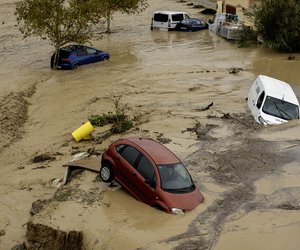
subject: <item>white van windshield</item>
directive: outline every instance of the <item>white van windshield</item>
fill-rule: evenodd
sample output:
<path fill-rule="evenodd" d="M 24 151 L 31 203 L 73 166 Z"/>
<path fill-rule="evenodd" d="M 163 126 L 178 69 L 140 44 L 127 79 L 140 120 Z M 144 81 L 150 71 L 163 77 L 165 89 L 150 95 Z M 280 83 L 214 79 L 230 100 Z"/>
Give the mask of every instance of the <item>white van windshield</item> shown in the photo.
<path fill-rule="evenodd" d="M 299 108 L 297 105 L 269 96 L 267 96 L 262 110 L 267 114 L 286 120 L 298 119 L 299 117 Z"/>

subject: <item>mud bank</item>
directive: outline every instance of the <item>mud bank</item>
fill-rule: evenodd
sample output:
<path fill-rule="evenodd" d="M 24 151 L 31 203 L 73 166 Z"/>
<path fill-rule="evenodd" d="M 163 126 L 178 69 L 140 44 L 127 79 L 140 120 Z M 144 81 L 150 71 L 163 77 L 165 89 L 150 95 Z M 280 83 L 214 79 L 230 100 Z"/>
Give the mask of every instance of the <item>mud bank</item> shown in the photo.
<path fill-rule="evenodd" d="M 211 249 L 226 246 L 230 249 L 241 249 L 258 234 L 247 234 L 257 229 L 261 235 L 267 235 L 274 224 L 273 235 L 281 235 L 280 242 L 297 242 L 297 235 L 289 234 L 291 228 L 297 233 L 299 229 L 297 214 L 299 206 L 299 157 L 297 153 L 299 141 L 299 122 L 292 122 L 279 127 L 254 127 L 244 100 L 257 74 L 267 74 L 290 82 L 299 97 L 299 72 L 291 69 L 299 68 L 299 60 L 288 61 L 286 55 L 280 55 L 261 48 L 240 48 L 208 32 L 185 33 L 150 31 L 151 14 L 156 10 L 167 9 L 185 11 L 195 17 L 203 17 L 197 10 L 176 1 L 151 1 L 148 10 L 135 16 L 116 15 L 112 22 L 113 33 L 93 42 L 94 47 L 108 51 L 112 59 L 107 63 L 98 63 L 80 67 L 73 71 L 51 71 L 48 66 L 52 48 L 45 42 L 34 38 L 22 41 L 12 16 L 15 1 L 2 0 L 1 16 L 6 21 L 0 28 L 5 47 L 0 50 L 0 56 L 5 59 L 1 65 L 0 100 L 5 110 L 14 114 L 12 119 L 1 127 L 0 136 L 13 143 L 0 142 L 6 145 L 0 152 L 1 167 L 0 172 L 0 249 L 8 249 L 25 241 L 26 225 L 28 221 L 64 231 L 82 231 L 84 236 L 83 249 L 154 249 L 189 248 Z M 169 215 L 138 202 L 121 188 L 108 186 L 98 180 L 96 174 L 85 171 L 72 180 L 67 186 L 59 189 L 51 184 L 65 175 L 62 165 L 70 161 L 75 153 L 86 151 L 101 154 L 111 142 L 119 138 L 133 135 L 144 136 L 159 140 L 182 158 L 205 197 L 205 202 L 193 211 L 182 216 Z M 134 120 L 134 127 L 124 134 L 101 138 L 110 127 L 97 128 L 94 135 L 100 139 L 75 143 L 70 133 L 85 122 L 90 115 L 114 111 L 114 102 L 116 98 L 128 104 L 128 113 Z M 40 199 L 52 200 L 32 216 L 30 212 L 33 202 Z M 271 243 L 278 240 L 262 236 L 260 240 L 265 249 L 273 249 Z M 25 89 L 37 82 L 35 94 L 28 98 Z M 237 74 L 228 74 L 231 67 L 242 68 Z M 7 132 L 5 127 L 11 127 L 13 132 Z M 286 245 L 286 249 L 297 249 L 290 245 Z M 203 109 L 213 102 L 208 111 Z M 267 222 L 265 227 L 260 221 Z M 232 239 L 236 242 L 233 248 Z"/>
<path fill-rule="evenodd" d="M 265 179 L 285 171 L 281 166 L 293 162 L 298 162 L 297 149 L 294 148 L 296 142 L 297 148 L 299 144 L 298 140 L 279 141 L 267 141 L 258 139 L 257 134 L 264 133 L 273 129 L 256 126 L 251 128 L 253 123 L 252 118 L 238 115 L 238 120 L 228 121 L 224 124 L 227 128 L 234 132 L 230 140 L 227 136 L 226 140 L 230 146 L 224 149 L 224 141 L 220 140 L 200 141 L 200 150 L 190 156 L 189 164 L 193 169 L 197 168 L 198 172 L 206 173 L 209 178 L 213 178 L 218 186 L 226 187 L 226 190 L 220 194 L 220 197 L 191 223 L 187 231 L 183 234 L 170 238 L 167 242 L 177 241 L 181 243 L 174 249 L 213 249 L 216 245 L 216 249 L 228 249 L 233 245 L 235 250 L 247 242 L 240 238 L 235 244 L 229 243 L 227 248 L 224 248 L 224 240 L 217 244 L 219 238 L 222 233 L 223 229 L 229 222 L 233 223 L 237 218 L 241 218 L 249 214 L 262 212 L 267 214 L 272 213 L 274 209 L 279 209 L 278 214 L 282 213 L 285 214 L 284 210 L 300 210 L 299 195 L 290 195 L 297 190 L 300 191 L 300 186 L 292 183 L 287 184 L 290 188 L 290 194 L 285 187 L 278 186 L 276 191 L 268 196 L 262 196 L 257 190 L 257 181 L 263 184 Z M 269 242 L 260 243 L 267 249 L 271 249 L 273 243 Z M 204 166 L 199 170 L 197 160 L 202 159 Z M 298 123 L 290 124 L 290 129 L 284 128 L 291 131 L 298 126 Z M 298 241 L 296 241 L 289 246 L 296 246 Z M 300 171 L 297 171 L 297 176 L 299 176 Z M 250 237 L 244 236 L 249 241 Z M 213 154 L 211 149 L 213 144 Z M 286 150 L 281 150 L 283 146 Z M 230 234 L 234 237 L 234 232 Z M 248 227 L 245 224 L 243 228 Z M 218 148 L 222 148 L 221 152 Z"/>
<path fill-rule="evenodd" d="M 282 141 L 270 141 L 259 138 L 260 135 L 273 133 L 280 128 L 267 128 L 257 125 L 249 115 L 241 114 L 227 114 L 218 117 L 219 112 L 211 109 L 208 116 L 206 125 L 202 127 L 213 127 L 206 133 L 198 128 L 200 123 L 196 123 L 194 128 L 188 128 L 181 132 L 192 134 L 196 132 L 198 136 L 197 150 L 185 158 L 186 165 L 193 174 L 193 178 L 204 194 L 207 200 L 185 218 L 174 218 L 175 216 L 165 214 L 138 202 L 128 195 L 136 205 L 120 204 L 125 207 L 116 208 L 121 202 L 113 199 L 112 192 L 121 192 L 120 187 L 111 188 L 101 183 L 95 175 L 87 173 L 79 175 L 65 187 L 57 191 L 55 195 L 40 213 L 36 214 L 32 219 L 36 223 L 45 223 L 64 230 L 78 229 L 85 231 L 90 231 L 77 221 L 68 221 L 78 213 L 81 219 L 86 220 L 86 214 L 92 217 L 99 218 L 99 207 L 106 214 L 117 217 L 116 221 L 123 221 L 116 230 L 115 223 L 103 218 L 93 225 L 93 231 L 100 233 L 109 225 L 120 239 L 115 242 L 99 235 L 88 235 L 89 241 L 84 243 L 87 249 L 102 249 L 107 248 L 116 249 L 122 244 L 126 244 L 126 249 L 138 247 L 142 249 L 211 249 L 219 247 L 218 242 L 221 235 L 221 243 L 225 242 L 230 250 L 231 243 L 226 243 L 226 233 L 225 240 L 222 236 L 223 230 L 230 230 L 237 219 L 244 218 L 254 213 L 269 216 L 275 211 L 279 215 L 290 214 L 293 210 L 295 217 L 300 207 L 300 199 L 299 195 L 300 187 L 298 183 L 286 183 L 286 186 L 278 185 L 274 192 L 262 195 L 262 190 L 259 186 L 272 176 L 280 176 L 282 172 L 291 173 L 291 169 L 282 166 L 298 162 L 297 149 L 299 142 L 296 138 Z M 149 225 L 145 228 L 137 228 L 135 224 L 149 219 L 149 212 L 152 218 L 158 216 L 162 219 L 173 221 L 172 224 L 180 222 L 180 227 L 167 232 L 164 225 L 159 228 Z M 147 233 L 147 237 L 135 241 L 128 235 L 128 240 L 122 236 L 128 230 L 135 234 L 142 234 L 146 228 L 153 233 Z M 285 131 L 292 131 L 299 126 L 297 121 L 285 126 Z M 235 244 L 235 248 L 239 248 L 245 241 L 240 232 L 240 239 Z M 72 207 L 76 207 L 77 212 L 73 216 L 66 212 Z M 270 250 L 273 243 L 263 241 L 263 245 Z M 136 215 L 128 212 L 136 206 L 137 218 L 133 219 Z M 297 168 L 293 168 L 294 173 L 299 177 L 300 172 Z M 220 131 L 230 130 L 233 134 L 222 133 L 220 137 Z M 168 234 L 174 234 L 181 231 L 183 232 L 168 238 Z M 88 185 L 87 180 L 94 183 Z M 60 219 L 68 215 L 68 219 Z M 104 219 L 106 226 L 102 224 Z M 159 237 L 158 231 L 162 233 Z"/>
<path fill-rule="evenodd" d="M 60 231 L 62 230 L 57 230 L 47 226 L 39 224 L 34 224 L 30 222 L 27 225 L 26 238 L 30 245 L 26 249 L 41 249 L 48 250 L 52 249 L 63 250 L 67 250 L 76 249 L 81 250 L 83 243 L 83 237 L 82 232 L 72 231 L 68 232 Z"/>
<path fill-rule="evenodd" d="M 0 134 L 1 138 L 0 145 L 0 150 L 5 147 L 11 144 L 15 141 L 20 139 L 23 133 L 22 128 L 28 118 L 28 106 L 30 105 L 29 100 L 31 96 L 35 93 L 35 85 L 34 85 L 25 91 L 17 92 L 12 92 L 6 96 L 0 97 Z"/>

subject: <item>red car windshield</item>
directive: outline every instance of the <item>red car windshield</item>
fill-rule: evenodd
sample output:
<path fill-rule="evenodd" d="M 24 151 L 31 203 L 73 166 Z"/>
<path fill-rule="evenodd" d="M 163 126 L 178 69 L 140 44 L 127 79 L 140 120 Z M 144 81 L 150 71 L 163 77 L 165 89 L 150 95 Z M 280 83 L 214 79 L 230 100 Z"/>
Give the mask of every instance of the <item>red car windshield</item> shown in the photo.
<path fill-rule="evenodd" d="M 181 193 L 187 193 L 192 191 L 195 189 L 195 185 L 194 185 L 190 176 L 188 172 L 182 163 L 178 163 L 176 164 L 162 165 L 158 165 L 157 167 L 159 171 L 161 182 L 161 188 L 166 191 L 168 192 Z"/>

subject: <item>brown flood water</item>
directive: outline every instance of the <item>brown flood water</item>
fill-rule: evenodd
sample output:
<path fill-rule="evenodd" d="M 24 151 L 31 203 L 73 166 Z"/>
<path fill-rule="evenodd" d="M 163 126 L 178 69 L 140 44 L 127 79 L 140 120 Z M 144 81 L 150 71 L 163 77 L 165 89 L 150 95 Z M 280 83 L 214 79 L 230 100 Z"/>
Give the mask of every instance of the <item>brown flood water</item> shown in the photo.
<path fill-rule="evenodd" d="M 2 115 L 9 109 L 17 121 L 24 100 L 29 102 L 28 117 L 21 131 L 1 117 L 0 144 L 0 230 L 5 230 L 5 235 L 0 236 L 0 249 L 8 249 L 25 240 L 26 222 L 32 220 L 65 230 L 83 230 L 86 249 L 133 249 L 141 247 L 147 249 L 254 249 L 299 249 L 300 218 L 299 213 L 300 202 L 299 165 L 299 121 L 272 128 L 261 128 L 257 131 L 226 119 L 220 119 L 223 113 L 240 114 L 243 120 L 248 114 L 245 98 L 253 81 L 258 74 L 265 74 L 291 83 L 296 95 L 300 97 L 300 55 L 295 53 L 296 60 L 289 61 L 286 54 L 279 54 L 263 48 L 239 48 L 235 45 L 218 37 L 206 30 L 194 33 L 182 33 L 150 30 L 151 14 L 157 10 L 184 10 L 194 17 L 211 18 L 200 14 L 198 10 L 172 0 L 149 0 L 150 7 L 144 12 L 135 16 L 115 15 L 112 24 L 113 33 L 93 42 L 93 46 L 109 52 L 111 56 L 110 62 L 87 65 L 73 71 L 51 71 L 48 66 L 52 49 L 46 42 L 33 38 L 22 40 L 13 15 L 15 0 L 0 0 L 0 56 L 1 60 L 0 101 Z M 74 151 L 83 151 L 93 147 L 102 152 L 112 141 L 122 136 L 116 134 L 99 144 L 89 141 L 75 143 L 69 134 L 83 123 L 89 115 L 112 111 L 117 96 L 130 107 L 129 114 L 135 117 L 135 129 L 128 132 L 126 136 L 137 134 L 158 139 L 160 134 L 172 141 L 165 145 L 182 158 L 205 197 L 205 202 L 193 211 L 182 216 L 174 216 L 158 211 L 135 200 L 120 188 L 111 189 L 102 183 L 95 181 L 96 174 L 85 172 L 59 192 L 68 196 L 53 202 L 32 219 L 29 213 L 33 200 L 51 198 L 57 189 L 51 186 L 51 179 L 64 177 L 64 169 L 60 166 L 70 160 Z M 214 125 L 205 138 L 198 139 L 195 133 L 183 131 L 194 126 L 197 121 L 204 125 Z M 56 159 L 51 162 L 35 164 L 29 160 L 41 153 L 53 154 Z M 28 97 L 24 92 L 32 85 L 36 86 L 34 94 Z M 197 111 L 214 101 L 213 109 L 204 112 Z M 229 67 L 243 68 L 238 74 L 229 74 Z M 240 169 L 248 162 L 256 171 Z M 221 174 L 214 172 L 217 166 L 226 168 Z M 103 132 L 106 128 L 97 128 L 95 134 Z M 17 98 L 13 95 L 7 98 L 11 92 L 18 93 Z M 263 161 L 262 172 L 257 166 Z M 101 27 L 95 31 L 100 36 Z M 253 141 L 263 141 L 262 145 Z"/>

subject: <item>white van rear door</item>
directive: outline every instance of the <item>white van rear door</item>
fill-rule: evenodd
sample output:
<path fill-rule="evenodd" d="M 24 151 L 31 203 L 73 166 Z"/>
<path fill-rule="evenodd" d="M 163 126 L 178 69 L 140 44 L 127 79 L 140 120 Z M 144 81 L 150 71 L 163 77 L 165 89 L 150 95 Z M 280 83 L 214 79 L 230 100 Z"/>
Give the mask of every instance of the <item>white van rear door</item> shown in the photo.
<path fill-rule="evenodd" d="M 156 28 L 156 27 L 159 28 L 168 28 L 168 24 L 169 18 L 168 14 L 160 13 L 155 13 L 153 19 L 153 27 Z"/>

